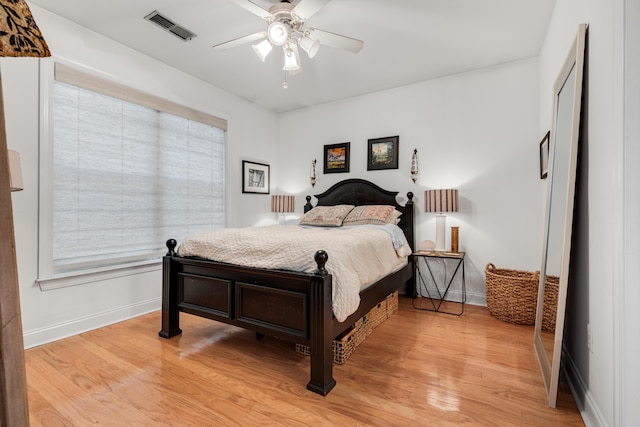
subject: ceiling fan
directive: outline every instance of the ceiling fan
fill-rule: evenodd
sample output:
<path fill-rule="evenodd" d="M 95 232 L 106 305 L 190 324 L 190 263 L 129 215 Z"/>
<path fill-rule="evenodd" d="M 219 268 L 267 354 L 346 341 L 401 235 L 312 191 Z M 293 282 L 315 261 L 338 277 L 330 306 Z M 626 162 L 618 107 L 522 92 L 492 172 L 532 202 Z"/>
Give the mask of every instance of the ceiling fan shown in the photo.
<path fill-rule="evenodd" d="M 317 12 L 331 0 L 301 0 L 297 5 L 293 5 L 290 0 L 283 0 L 266 10 L 250 0 L 230 0 L 235 4 L 263 19 L 268 23 L 267 31 L 262 31 L 212 46 L 218 50 L 226 50 L 244 44 L 263 40 L 252 46 L 258 57 L 264 62 L 267 56 L 275 46 L 282 46 L 285 55 L 283 71 L 292 72 L 302 72 L 299 59 L 298 46 L 304 50 L 311 59 L 316 55 L 321 44 L 356 53 L 360 51 L 363 46 L 363 41 L 330 32 L 317 29 L 304 27 L 305 21 Z"/>

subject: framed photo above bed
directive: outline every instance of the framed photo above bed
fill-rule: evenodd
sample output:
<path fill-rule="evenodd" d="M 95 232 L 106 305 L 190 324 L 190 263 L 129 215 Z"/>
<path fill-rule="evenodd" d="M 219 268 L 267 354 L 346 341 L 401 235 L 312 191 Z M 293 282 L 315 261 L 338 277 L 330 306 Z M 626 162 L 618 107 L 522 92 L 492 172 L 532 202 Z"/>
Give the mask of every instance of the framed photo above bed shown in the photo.
<path fill-rule="evenodd" d="M 242 167 L 243 182 L 242 193 L 270 194 L 270 165 L 258 163 L 242 160 Z"/>
<path fill-rule="evenodd" d="M 399 136 L 393 136 L 391 137 L 377 138 L 368 140 L 367 169 L 368 170 L 398 169 L 398 156 Z"/>
<path fill-rule="evenodd" d="M 350 162 L 350 142 L 336 144 L 324 145 L 323 157 L 324 159 L 324 173 L 338 173 L 349 172 Z"/>

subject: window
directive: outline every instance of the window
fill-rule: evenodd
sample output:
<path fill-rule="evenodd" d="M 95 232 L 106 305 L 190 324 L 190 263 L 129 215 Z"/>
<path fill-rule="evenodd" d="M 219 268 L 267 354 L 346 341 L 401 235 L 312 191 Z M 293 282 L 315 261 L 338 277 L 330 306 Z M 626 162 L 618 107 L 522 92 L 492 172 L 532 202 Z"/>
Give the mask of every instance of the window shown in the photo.
<path fill-rule="evenodd" d="M 50 253 L 40 274 L 41 279 L 149 262 L 167 252 L 164 243 L 168 238 L 180 239 L 197 230 L 224 227 L 224 170 L 226 122 L 80 72 L 56 63 L 51 119 L 52 131 L 51 175 L 49 213 L 50 228 L 43 231 L 50 234 Z"/>

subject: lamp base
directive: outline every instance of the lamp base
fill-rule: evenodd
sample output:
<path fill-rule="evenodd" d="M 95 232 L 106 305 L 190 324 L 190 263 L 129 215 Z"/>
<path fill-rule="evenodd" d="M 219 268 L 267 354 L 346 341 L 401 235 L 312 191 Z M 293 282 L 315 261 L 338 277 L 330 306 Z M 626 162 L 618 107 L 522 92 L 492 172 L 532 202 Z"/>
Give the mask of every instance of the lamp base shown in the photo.
<path fill-rule="evenodd" d="M 446 215 L 438 214 L 436 217 L 436 242 L 435 251 L 442 252 L 446 251 L 445 246 L 446 240 L 445 236 L 446 222 Z"/>
<path fill-rule="evenodd" d="M 279 224 L 283 224 L 287 222 L 291 217 L 293 214 L 292 212 L 287 212 L 289 213 L 278 213 L 277 216 L 277 223 Z"/>

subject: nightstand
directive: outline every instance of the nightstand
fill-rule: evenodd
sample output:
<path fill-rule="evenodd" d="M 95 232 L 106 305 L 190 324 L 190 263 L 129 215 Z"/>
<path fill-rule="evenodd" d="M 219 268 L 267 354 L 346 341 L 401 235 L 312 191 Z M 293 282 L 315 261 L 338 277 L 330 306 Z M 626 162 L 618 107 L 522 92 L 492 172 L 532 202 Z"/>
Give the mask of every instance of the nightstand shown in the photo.
<path fill-rule="evenodd" d="M 423 310 L 455 315 L 462 315 L 464 311 L 464 305 L 466 301 L 466 289 L 464 264 L 465 252 L 453 252 L 419 251 L 412 254 L 414 261 L 415 286 L 413 304 L 414 308 Z M 444 301 L 449 293 L 456 277 L 461 275 L 460 289 L 462 297 L 460 301 L 456 301 L 460 306 L 460 312 L 451 312 L 442 310 Z M 444 266 L 444 276 L 440 282 L 436 281 L 431 263 L 437 260 L 441 260 Z M 416 298 L 423 297 L 427 299 L 431 302 L 431 307 L 422 307 L 416 306 Z M 435 287 L 430 290 L 424 276 L 428 273 Z M 450 268 L 453 269 L 453 273 L 447 281 L 447 272 Z"/>

